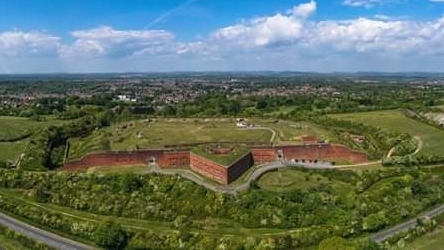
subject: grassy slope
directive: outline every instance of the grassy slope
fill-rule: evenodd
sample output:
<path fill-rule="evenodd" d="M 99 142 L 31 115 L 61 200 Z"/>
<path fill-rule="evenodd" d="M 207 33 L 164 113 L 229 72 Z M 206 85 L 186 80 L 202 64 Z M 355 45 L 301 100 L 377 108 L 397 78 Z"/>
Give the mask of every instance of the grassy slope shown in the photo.
<path fill-rule="evenodd" d="M 322 183 L 330 185 L 336 190 L 343 194 L 350 192 L 354 188 L 346 183 L 335 180 L 330 181 L 325 177 L 319 174 L 311 174 L 306 172 L 291 170 L 293 169 L 285 169 L 277 171 L 268 173 L 261 177 L 258 182 L 259 187 L 268 190 L 272 191 L 279 192 L 285 191 L 291 189 L 308 189 L 317 186 Z"/>
<path fill-rule="evenodd" d="M 15 138 L 31 133 L 50 125 L 55 125 L 63 123 L 64 121 L 55 120 L 49 117 L 47 121 L 42 122 L 32 121 L 27 118 L 14 117 L 0 116 L 0 140 Z M 10 161 L 15 162 L 24 150 L 28 142 L 28 139 L 24 139 L 19 141 L 13 142 L 0 142 L 0 161 Z"/>
<path fill-rule="evenodd" d="M 61 123 L 61 121 L 53 120 L 48 117 L 48 121 L 40 122 L 30 120 L 27 118 L 1 116 L 0 117 L 0 139 L 4 139 L 13 138 L 27 133 L 32 132 L 50 125 Z"/>
<path fill-rule="evenodd" d="M 246 148 L 236 147 L 230 154 L 224 155 L 217 155 L 209 153 L 207 153 L 204 149 L 200 147 L 192 148 L 192 152 L 197 155 L 201 156 L 205 158 L 213 161 L 217 163 L 221 164 L 225 166 L 229 166 L 237 161 L 240 157 L 245 155 L 249 150 Z"/>
<path fill-rule="evenodd" d="M 418 153 L 423 154 L 444 154 L 444 130 L 439 129 L 417 121 L 406 117 L 399 111 L 395 110 L 391 110 L 389 111 L 384 111 L 366 112 L 350 114 L 346 114 L 332 115 L 333 118 L 352 120 L 366 124 L 383 128 L 398 132 L 412 134 L 410 135 L 420 137 L 423 142 L 423 149 Z"/>
<path fill-rule="evenodd" d="M 0 142 L 0 161 L 8 161 L 15 162 L 21 154 L 25 149 L 28 142 L 28 139 L 27 139 L 15 142 Z"/>

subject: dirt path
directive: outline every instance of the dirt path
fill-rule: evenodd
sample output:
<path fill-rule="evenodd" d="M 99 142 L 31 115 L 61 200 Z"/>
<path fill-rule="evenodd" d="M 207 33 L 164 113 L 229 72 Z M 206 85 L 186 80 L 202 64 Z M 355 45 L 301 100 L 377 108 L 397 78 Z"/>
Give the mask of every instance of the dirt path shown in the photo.
<path fill-rule="evenodd" d="M 414 136 L 413 138 L 416 142 L 417 146 L 416 150 L 412 153 L 407 155 L 407 156 L 411 156 L 415 155 L 421 151 L 423 147 L 423 142 L 419 136 Z M 395 151 L 395 147 L 388 152 L 388 153 L 386 157 L 388 158 L 392 157 L 392 156 Z"/>

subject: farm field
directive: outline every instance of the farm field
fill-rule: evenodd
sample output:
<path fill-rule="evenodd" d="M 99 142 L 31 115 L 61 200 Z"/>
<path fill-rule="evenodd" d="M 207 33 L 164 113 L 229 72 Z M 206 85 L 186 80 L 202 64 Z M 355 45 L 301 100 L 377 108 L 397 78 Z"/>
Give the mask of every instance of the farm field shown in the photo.
<path fill-rule="evenodd" d="M 391 130 L 392 131 L 411 134 L 413 136 L 417 136 L 423 141 L 423 146 L 419 153 L 424 155 L 437 154 L 444 154 L 444 131 L 434 127 L 406 117 L 401 111 L 395 110 L 390 110 L 388 111 L 382 111 L 366 112 L 350 114 L 345 114 L 331 115 L 332 118 L 351 120 L 358 122 Z"/>

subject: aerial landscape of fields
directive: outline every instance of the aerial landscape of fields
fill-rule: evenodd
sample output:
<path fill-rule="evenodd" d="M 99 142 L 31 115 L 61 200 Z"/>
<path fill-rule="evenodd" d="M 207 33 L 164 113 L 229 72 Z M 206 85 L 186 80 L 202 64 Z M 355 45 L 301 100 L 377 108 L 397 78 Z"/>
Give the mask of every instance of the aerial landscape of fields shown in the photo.
<path fill-rule="evenodd" d="M 380 0 L 326 0 L 232 1 L 186 0 L 64 1 L 23 0 L 3 2 L 0 8 L 0 210 L 0 250 L 155 250 L 159 249 L 224 250 L 433 250 L 444 249 L 444 72 L 444 1 Z"/>

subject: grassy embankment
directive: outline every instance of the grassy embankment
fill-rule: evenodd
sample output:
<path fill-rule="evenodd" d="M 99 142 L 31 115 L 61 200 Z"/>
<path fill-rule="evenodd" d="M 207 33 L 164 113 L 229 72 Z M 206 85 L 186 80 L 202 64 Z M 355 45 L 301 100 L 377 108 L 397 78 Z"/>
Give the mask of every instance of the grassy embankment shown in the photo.
<path fill-rule="evenodd" d="M 395 110 L 391 110 L 387 111 L 383 111 L 367 112 L 348 114 L 331 115 L 332 118 L 351 120 L 362 123 L 387 129 L 395 132 L 406 133 L 410 134 L 410 135 L 419 137 L 423 141 L 423 146 L 419 153 L 424 155 L 439 154 L 437 155 L 444 154 L 444 131 L 437 128 L 406 117 L 401 111 Z"/>

